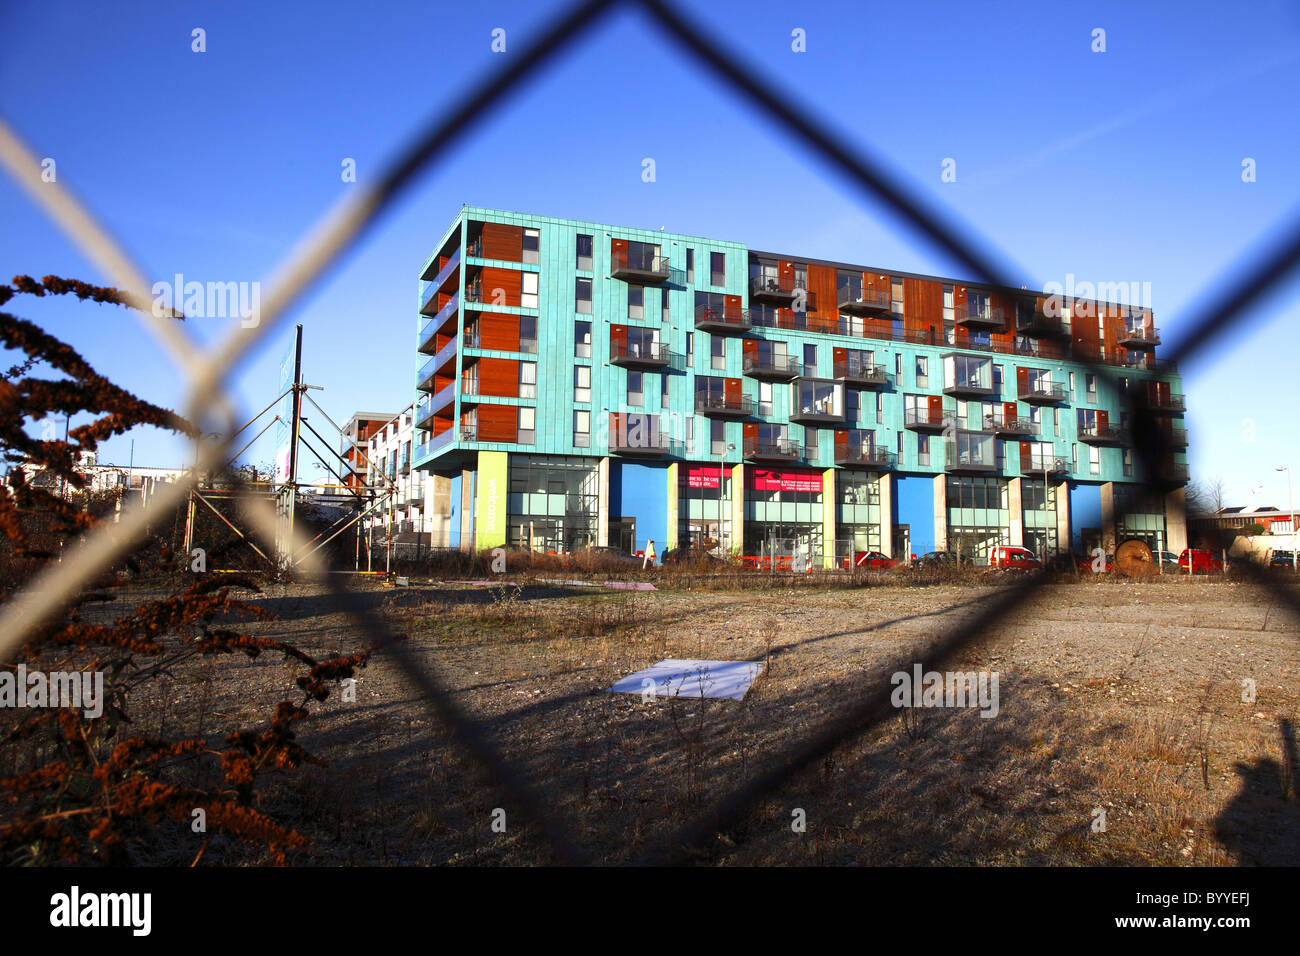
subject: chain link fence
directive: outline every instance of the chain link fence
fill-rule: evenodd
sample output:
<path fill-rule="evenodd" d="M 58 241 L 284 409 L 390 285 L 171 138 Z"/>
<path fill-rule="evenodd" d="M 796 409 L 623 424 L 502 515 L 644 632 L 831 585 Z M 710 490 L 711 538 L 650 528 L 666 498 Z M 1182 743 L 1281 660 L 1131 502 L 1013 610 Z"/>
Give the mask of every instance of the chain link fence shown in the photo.
<path fill-rule="evenodd" d="M 138 320 L 164 347 L 190 386 L 183 410 L 205 432 L 233 433 L 236 418 L 226 382 L 235 366 L 279 328 L 315 281 L 400 200 L 419 174 L 426 173 L 509 97 L 596 29 L 615 8 L 639 8 L 666 38 L 721 84 L 869 200 L 880 203 L 981 282 L 1005 288 L 1019 287 L 988 249 L 895 180 L 876 157 L 852 148 L 798 101 L 779 93 L 743 60 L 724 51 L 716 34 L 704 31 L 664 0 L 590 0 L 565 9 L 506 68 L 485 80 L 394 155 L 382 176 L 333 210 L 271 278 L 258 325 L 234 329 L 210 348 L 203 348 L 179 323 L 153 314 L 146 275 L 64 184 L 43 182 L 40 161 L 7 123 L 0 119 L 0 161 L 31 197 L 126 295 Z M 435 718 L 454 728 L 456 740 L 505 793 L 514 813 L 535 825 L 559 862 L 588 863 L 591 855 L 573 839 L 579 830 L 566 821 L 455 700 L 437 670 L 420 660 L 375 611 L 315 557 L 303 566 L 401 668 Z M 133 502 L 117 523 L 98 528 L 0 610 L 0 659 L 10 660 L 19 647 L 146 534 L 149 522 L 182 506 L 198 475 L 216 466 L 228 452 L 228 441 L 207 444 L 187 479 L 161 487 L 145 505 Z M 658 865 L 685 861 L 792 776 L 893 715 L 889 684 L 883 680 L 864 687 L 856 704 L 793 745 L 765 771 L 745 781 L 638 862 Z M 1271 251 L 1243 270 L 1182 325 L 1188 332 L 1168 359 L 1179 364 L 1202 353 L 1293 272 L 1300 257 L 1300 216 L 1274 238 Z M 995 638 L 998 624 L 1014 614 L 1046 578 L 1027 574 L 960 628 L 935 640 L 923 661 L 901 661 L 898 666 L 938 670 Z M 1158 466 L 1169 446 L 1140 389 L 1126 393 L 1138 473 L 1153 490 L 1164 491 Z M 1244 562 L 1244 571 L 1294 613 L 1300 614 L 1296 592 Z M 274 507 L 264 503 L 250 510 L 255 529 L 269 544 L 277 540 Z M 1116 391 L 1121 369 L 1075 358 Z M 800 543 L 782 541 L 780 551 L 794 561 Z"/>

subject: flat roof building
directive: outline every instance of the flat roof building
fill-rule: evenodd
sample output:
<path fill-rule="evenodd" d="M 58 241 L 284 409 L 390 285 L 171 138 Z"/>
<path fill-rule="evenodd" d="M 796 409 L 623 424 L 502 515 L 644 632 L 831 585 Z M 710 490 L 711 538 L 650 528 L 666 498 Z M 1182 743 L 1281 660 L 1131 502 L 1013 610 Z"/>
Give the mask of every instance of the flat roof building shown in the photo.
<path fill-rule="evenodd" d="M 419 270 L 414 467 L 448 477 L 458 517 L 449 530 L 450 545 L 477 549 L 506 545 L 558 552 L 603 544 L 631 551 L 701 545 L 744 555 L 800 550 L 824 567 L 840 566 L 854 551 L 875 550 L 895 556 L 955 549 L 979 559 L 995 544 L 1026 545 L 1041 554 L 1113 546 L 1126 537 L 1142 537 L 1161 550 L 1186 547 L 1182 486 L 1187 480 L 1184 398 L 1177 370 L 1156 358 L 1159 336 L 1150 309 L 749 249 L 737 242 L 466 206 Z M 1131 385 L 1145 390 L 1170 450 L 1160 464 L 1165 489 L 1152 496 L 1140 482 L 1120 392 Z M 1100 376 L 1078 361 L 1085 358 L 1115 370 Z"/>

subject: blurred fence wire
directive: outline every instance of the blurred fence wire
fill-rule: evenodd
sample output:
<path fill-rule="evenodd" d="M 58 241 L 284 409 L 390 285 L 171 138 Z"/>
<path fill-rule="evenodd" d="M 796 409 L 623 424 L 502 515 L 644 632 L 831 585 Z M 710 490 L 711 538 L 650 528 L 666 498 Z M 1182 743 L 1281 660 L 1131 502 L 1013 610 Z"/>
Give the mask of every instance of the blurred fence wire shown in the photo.
<path fill-rule="evenodd" d="M 427 172 L 497 108 L 619 8 L 643 15 L 715 80 L 812 157 L 973 273 L 973 279 L 1010 289 L 1017 287 L 991 250 L 891 174 L 884 163 L 816 119 L 814 111 L 774 87 L 742 58 L 724 51 L 716 34 L 703 29 L 665 0 L 589 0 L 564 9 L 524 51 L 479 84 L 396 153 L 374 185 L 361 186 L 319 223 L 271 278 L 258 325 L 237 328 L 205 350 L 176 322 L 153 315 L 146 275 L 65 184 L 43 181 L 40 161 L 0 117 L 0 162 L 43 210 L 127 296 L 147 331 L 163 345 L 188 382 L 185 415 L 208 431 L 231 435 L 236 415 L 226 385 L 235 366 L 286 321 L 292 309 L 320 275 L 388 211 L 422 172 Z M 437 719 L 454 728 L 454 737 L 503 790 L 516 815 L 537 826 L 558 862 L 591 863 L 592 855 L 573 838 L 581 830 L 563 818 L 456 701 L 435 668 L 416 657 L 384 621 L 314 557 L 305 567 L 399 667 Z M 200 474 L 217 466 L 229 450 L 229 439 L 205 445 L 188 476 L 124 511 L 118 523 L 100 527 L 0 609 L 0 660 L 12 659 L 19 646 L 72 602 L 84 587 L 145 536 L 149 521 L 182 505 Z M 735 787 L 639 864 L 667 864 L 691 861 L 756 804 L 809 765 L 891 717 L 890 684 L 884 678 L 864 688 L 856 705 L 773 759 L 770 768 Z M 1300 216 L 1270 239 L 1271 251 L 1230 279 L 1200 313 L 1182 323 L 1186 333 L 1170 358 L 1179 363 L 1197 355 L 1289 276 L 1300 260 Z M 996 638 L 995 626 L 1010 617 L 1047 580 L 1045 574 L 1027 577 L 1005 590 L 973 619 L 934 642 L 923 661 L 899 662 L 899 668 L 938 670 Z M 1146 393 L 1134 387 L 1126 395 L 1140 475 L 1152 491 L 1164 491 L 1158 466 L 1169 449 L 1148 405 Z M 1300 603 L 1294 591 L 1246 563 L 1246 572 L 1298 616 Z M 276 538 L 276 520 L 269 504 L 254 509 L 256 530 L 271 544 Z M 1075 357 L 1112 388 L 1118 388 L 1118 369 Z"/>

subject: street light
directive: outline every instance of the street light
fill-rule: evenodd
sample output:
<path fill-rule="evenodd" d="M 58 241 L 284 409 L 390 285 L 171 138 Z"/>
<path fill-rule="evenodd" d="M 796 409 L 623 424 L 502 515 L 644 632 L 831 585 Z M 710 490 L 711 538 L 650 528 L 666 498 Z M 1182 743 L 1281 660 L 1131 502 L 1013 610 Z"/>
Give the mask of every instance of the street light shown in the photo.
<path fill-rule="evenodd" d="M 728 453 L 735 450 L 736 446 L 733 442 L 728 442 L 720 456 L 719 479 L 719 505 L 718 528 L 719 533 L 718 537 L 719 551 L 723 552 L 723 496 L 724 480 L 725 458 Z"/>
<path fill-rule="evenodd" d="M 1300 558 L 1300 548 L 1297 548 L 1297 528 L 1291 470 L 1289 466 L 1282 466 L 1274 469 L 1279 472 L 1286 471 L 1288 480 L 1288 506 L 1292 532 L 1291 548 L 1293 561 L 1293 571 L 1297 569 Z"/>

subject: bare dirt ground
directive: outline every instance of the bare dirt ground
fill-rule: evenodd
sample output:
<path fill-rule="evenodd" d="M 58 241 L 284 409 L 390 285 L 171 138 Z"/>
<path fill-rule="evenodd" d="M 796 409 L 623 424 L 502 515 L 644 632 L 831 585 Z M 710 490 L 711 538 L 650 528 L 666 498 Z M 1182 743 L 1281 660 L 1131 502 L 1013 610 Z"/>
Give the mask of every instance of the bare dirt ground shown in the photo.
<path fill-rule="evenodd" d="M 1294 726 L 1300 694 L 1300 622 L 1251 584 L 1165 579 L 1145 585 L 1112 580 L 1047 586 L 958 668 L 999 672 L 1000 710 L 991 720 L 970 709 L 901 710 L 873 730 L 855 737 L 754 805 L 743 821 L 718 832 L 697 862 L 724 864 L 1292 864 L 1300 862 L 1300 802 L 1296 800 Z M 670 846 L 676 829 L 860 698 L 869 680 L 918 659 L 923 648 L 997 598 L 997 587 L 959 586 L 627 592 L 543 585 L 516 591 L 445 583 L 399 589 L 359 586 L 503 752 L 519 764 L 571 839 L 606 864 L 630 862 Z M 360 675 L 354 704 L 332 696 L 305 728 L 302 742 L 330 766 L 283 773 L 261 792 L 261 806 L 311 840 L 301 864 L 530 864 L 552 860 L 540 831 L 522 822 L 447 728 L 436 722 L 391 660 L 380 654 Z M 159 699 L 131 705 L 145 725 L 170 732 L 267 714 L 289 694 L 287 668 L 267 658 L 197 666 L 162 683 Z M 654 699 L 604 693 L 613 682 L 665 657 L 765 661 L 763 674 L 743 702 Z M 367 638 L 314 587 L 298 585 L 241 595 L 279 615 L 247 629 L 322 651 L 354 651 Z M 216 842 L 208 862 L 255 862 Z M 495 809 L 505 810 L 505 832 L 493 832 Z M 798 809 L 807 819 L 804 833 L 791 828 Z"/>

